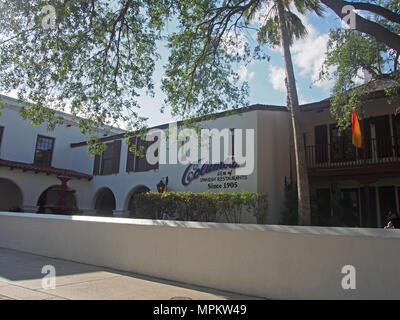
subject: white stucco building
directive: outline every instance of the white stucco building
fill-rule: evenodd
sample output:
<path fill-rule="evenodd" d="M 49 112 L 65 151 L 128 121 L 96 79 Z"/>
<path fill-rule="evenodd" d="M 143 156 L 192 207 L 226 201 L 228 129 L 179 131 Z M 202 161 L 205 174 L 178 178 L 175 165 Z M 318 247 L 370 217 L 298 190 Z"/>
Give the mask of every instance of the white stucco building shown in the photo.
<path fill-rule="evenodd" d="M 44 125 L 33 127 L 19 116 L 19 110 L 23 107 L 16 100 L 2 96 L 2 100 L 7 103 L 0 118 L 0 211 L 6 211 L 17 205 L 27 212 L 37 212 L 44 201 L 54 201 L 54 195 L 47 191 L 60 183 L 56 176 L 63 172 L 70 176 L 69 186 L 76 190 L 74 198 L 69 199 L 86 215 L 99 215 L 125 217 L 132 217 L 131 202 L 135 194 L 147 190 L 156 191 L 157 184 L 168 177 L 167 191 L 186 191 L 197 192 L 225 190 L 230 192 L 246 190 L 268 195 L 269 202 L 267 223 L 276 224 L 280 222 L 285 198 L 285 186 L 295 178 L 294 156 L 292 148 L 290 116 L 285 107 L 262 105 L 255 105 L 239 110 L 234 114 L 227 112 L 216 114 L 213 120 L 198 123 L 200 128 L 226 130 L 231 133 L 236 129 L 243 129 L 243 139 L 242 155 L 246 154 L 246 129 L 254 132 L 254 170 L 247 174 L 237 174 L 238 169 L 202 170 L 202 165 L 197 166 L 183 163 L 172 164 L 167 153 L 166 162 L 151 165 L 128 151 L 127 138 L 122 130 L 111 128 L 98 131 L 100 141 L 107 144 L 107 150 L 100 156 L 89 156 L 86 143 L 87 137 L 81 134 L 72 119 L 67 115 L 65 124 L 48 133 Z M 329 112 L 329 99 L 301 106 L 299 117 L 305 143 L 311 194 L 313 201 L 318 202 L 318 224 L 348 226 L 383 227 L 388 210 L 400 212 L 400 116 L 395 116 L 393 104 L 389 104 L 382 89 L 378 86 L 365 107 L 365 114 L 361 122 L 364 150 L 356 149 L 351 142 L 351 128 L 345 132 L 339 132 L 335 122 Z M 227 135 L 228 153 L 239 157 L 240 152 L 233 140 L 233 135 Z M 256 223 L 255 217 L 250 214 L 243 216 L 242 223 Z M 166 133 L 169 123 L 154 128 Z M 185 128 L 178 122 L 178 133 Z M 213 152 L 212 145 L 208 151 Z"/>
<path fill-rule="evenodd" d="M 167 191 L 187 191 L 196 192 L 225 190 L 230 191 L 240 191 L 245 190 L 269 195 L 269 222 L 278 223 L 283 200 L 284 185 L 290 174 L 289 118 L 285 108 L 275 106 L 255 105 L 239 111 L 236 115 L 217 114 L 216 119 L 200 123 L 201 128 L 218 129 L 227 129 L 231 133 L 233 129 L 250 129 L 254 131 L 254 170 L 249 174 L 237 176 L 234 169 L 212 170 L 194 179 L 186 179 L 190 170 L 194 173 L 193 165 L 180 163 L 170 164 L 168 151 L 167 163 L 150 166 L 144 158 L 140 159 L 128 151 L 127 138 L 121 130 L 111 128 L 99 131 L 100 141 L 107 144 L 107 150 L 100 156 L 89 156 L 86 143 L 87 137 L 81 134 L 75 124 L 67 115 L 63 115 L 67 120 L 64 125 L 56 127 L 54 131 L 47 131 L 45 124 L 34 127 L 20 117 L 19 111 L 23 106 L 12 98 L 1 97 L 7 104 L 0 119 L 1 136 L 0 157 L 0 210 L 8 210 L 14 206 L 20 206 L 25 212 L 36 212 L 44 202 L 54 201 L 54 195 L 47 193 L 47 200 L 43 200 L 43 194 L 54 186 L 60 183 L 56 176 L 63 172 L 72 178 L 67 185 L 76 190 L 73 202 L 86 215 L 107 215 L 130 217 L 130 203 L 133 195 L 144 190 L 156 191 L 156 186 L 161 179 L 165 183 L 168 176 Z M 255 218 L 250 214 L 243 216 L 243 222 L 255 223 Z M 243 155 L 246 151 L 246 135 L 244 130 L 243 135 Z M 167 131 L 168 124 L 152 128 Z M 224 139 L 221 139 L 221 154 L 223 154 Z M 183 128 L 178 122 L 178 133 Z"/>

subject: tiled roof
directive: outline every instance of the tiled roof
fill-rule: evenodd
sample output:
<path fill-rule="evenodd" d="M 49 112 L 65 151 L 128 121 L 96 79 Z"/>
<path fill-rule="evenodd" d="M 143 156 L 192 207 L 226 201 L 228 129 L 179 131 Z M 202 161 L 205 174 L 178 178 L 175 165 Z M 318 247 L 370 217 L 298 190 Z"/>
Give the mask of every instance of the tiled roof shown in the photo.
<path fill-rule="evenodd" d="M 84 179 L 91 180 L 93 177 L 90 175 L 72 170 L 49 167 L 32 164 L 8 160 L 0 159 L 0 167 L 6 167 L 20 169 L 24 171 L 32 171 L 36 173 L 43 172 L 43 173 L 59 175 L 64 175 L 80 179 Z"/>

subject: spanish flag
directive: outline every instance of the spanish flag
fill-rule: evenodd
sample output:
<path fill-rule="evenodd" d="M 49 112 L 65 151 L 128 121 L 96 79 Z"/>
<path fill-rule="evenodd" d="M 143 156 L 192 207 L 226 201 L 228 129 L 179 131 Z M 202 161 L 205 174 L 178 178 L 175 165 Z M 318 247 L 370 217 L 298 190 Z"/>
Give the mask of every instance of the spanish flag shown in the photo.
<path fill-rule="evenodd" d="M 353 110 L 352 117 L 352 144 L 358 148 L 363 149 L 362 138 L 361 130 L 360 127 L 357 115 L 355 110 Z"/>

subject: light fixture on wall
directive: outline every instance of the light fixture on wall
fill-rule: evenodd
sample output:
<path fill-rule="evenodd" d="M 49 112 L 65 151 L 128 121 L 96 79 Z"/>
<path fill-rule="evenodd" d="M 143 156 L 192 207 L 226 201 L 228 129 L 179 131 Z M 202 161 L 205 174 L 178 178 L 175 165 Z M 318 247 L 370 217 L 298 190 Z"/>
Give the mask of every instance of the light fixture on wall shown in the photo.
<path fill-rule="evenodd" d="M 165 183 L 163 182 L 163 178 L 161 178 L 160 182 L 156 185 L 157 187 L 157 191 L 160 193 L 162 193 L 166 191 L 166 188 L 168 184 L 168 177 L 169 176 L 165 177 Z"/>

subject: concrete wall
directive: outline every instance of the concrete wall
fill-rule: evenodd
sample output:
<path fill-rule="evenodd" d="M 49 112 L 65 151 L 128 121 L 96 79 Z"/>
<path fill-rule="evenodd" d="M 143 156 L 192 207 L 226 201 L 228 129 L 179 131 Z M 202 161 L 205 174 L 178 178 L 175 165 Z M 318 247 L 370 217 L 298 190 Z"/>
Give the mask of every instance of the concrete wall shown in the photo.
<path fill-rule="evenodd" d="M 102 266 L 188 283 L 235 292 L 277 299 L 400 299 L 400 257 L 397 253 L 400 242 L 400 232 L 396 230 L 297 227 L 200 223 L 75 216 L 57 216 L 2 212 L 0 216 L 0 247 L 10 248 L 47 256 Z M 341 272 L 343 265 L 353 265 L 356 269 L 356 290 L 343 290 L 341 284 L 344 276 Z"/>

